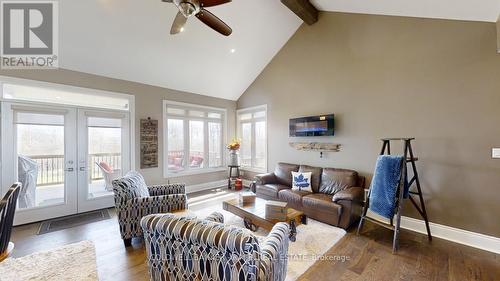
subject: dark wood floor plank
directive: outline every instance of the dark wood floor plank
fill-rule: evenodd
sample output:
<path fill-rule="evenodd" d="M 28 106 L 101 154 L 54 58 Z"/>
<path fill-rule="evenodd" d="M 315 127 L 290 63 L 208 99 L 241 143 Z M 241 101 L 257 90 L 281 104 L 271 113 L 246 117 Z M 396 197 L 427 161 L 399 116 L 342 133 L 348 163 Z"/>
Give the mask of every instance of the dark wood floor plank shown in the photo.
<path fill-rule="evenodd" d="M 392 254 L 392 231 L 367 223 L 362 235 L 357 236 L 352 229 L 337 244 L 327 251 L 325 255 L 337 258 L 333 260 L 319 260 L 299 279 L 312 281 L 333 280 L 381 280 L 385 281 L 396 280 L 451 280 L 463 281 L 470 280 L 496 281 L 500 280 L 500 255 L 435 238 L 432 243 L 428 242 L 425 235 L 402 230 L 400 248 L 397 254 Z M 20 257 L 34 252 L 52 249 L 61 246 L 85 240 L 92 240 L 96 247 L 97 263 L 100 280 L 139 280 L 148 280 L 145 251 L 142 241 L 134 241 L 133 247 L 125 248 L 120 237 L 115 211 L 110 209 L 111 219 L 75 227 L 42 235 L 36 235 L 40 223 L 15 227 L 11 238 L 16 245 L 12 257 Z M 233 192 L 229 192 L 223 189 L 195 193 L 188 197 L 194 211 L 208 208 L 219 208 L 223 200 L 238 196 Z"/>

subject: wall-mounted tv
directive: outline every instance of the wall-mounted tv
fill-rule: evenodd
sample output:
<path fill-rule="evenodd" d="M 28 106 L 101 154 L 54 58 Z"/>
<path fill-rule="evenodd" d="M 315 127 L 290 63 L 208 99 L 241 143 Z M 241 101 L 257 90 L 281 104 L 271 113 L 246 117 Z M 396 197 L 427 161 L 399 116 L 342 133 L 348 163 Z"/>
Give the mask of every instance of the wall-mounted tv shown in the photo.
<path fill-rule="evenodd" d="M 334 114 L 327 115 L 323 115 L 299 118 L 289 119 L 289 133 L 290 137 L 297 137 L 320 136 L 334 136 Z"/>

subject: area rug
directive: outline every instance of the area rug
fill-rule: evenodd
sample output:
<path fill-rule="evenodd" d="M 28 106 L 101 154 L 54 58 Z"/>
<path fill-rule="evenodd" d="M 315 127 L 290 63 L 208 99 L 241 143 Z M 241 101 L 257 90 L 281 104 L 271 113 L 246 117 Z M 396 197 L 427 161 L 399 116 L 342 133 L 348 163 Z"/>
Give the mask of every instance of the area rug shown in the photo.
<path fill-rule="evenodd" d="M 49 251 L 39 252 L 19 258 L 9 258 L 0 263 L 0 281 L 6 281 L 72 281 L 76 280 L 83 281 L 94 281 L 98 279 L 95 250 L 94 244 L 90 241 L 84 241 L 77 243 L 68 245 Z"/>
<path fill-rule="evenodd" d="M 324 258 L 324 254 L 340 240 L 347 232 L 343 229 L 331 226 L 312 219 L 308 219 L 307 225 L 299 225 L 297 228 L 297 236 L 296 242 L 289 242 L 288 256 L 287 281 L 292 281 L 296 280 L 312 266 L 317 261 Z M 243 219 L 228 212 L 223 210 L 215 210 L 224 215 L 225 224 L 238 226 L 244 228 Z M 214 209 L 204 209 L 199 211 L 195 211 L 197 217 L 202 218 L 213 212 Z M 258 231 L 253 233 L 260 240 L 267 236 L 269 232 L 259 227 Z"/>

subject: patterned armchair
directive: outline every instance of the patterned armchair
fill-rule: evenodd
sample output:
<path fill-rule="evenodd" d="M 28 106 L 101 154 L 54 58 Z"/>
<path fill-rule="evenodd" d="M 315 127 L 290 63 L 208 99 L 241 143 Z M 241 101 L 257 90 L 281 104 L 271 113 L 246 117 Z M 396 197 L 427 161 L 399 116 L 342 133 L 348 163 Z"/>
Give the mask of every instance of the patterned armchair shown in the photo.
<path fill-rule="evenodd" d="M 124 242 L 125 246 L 130 246 L 133 237 L 142 237 L 142 230 L 140 226 L 141 217 L 151 214 L 172 212 L 179 210 L 187 209 L 187 200 L 184 184 L 175 184 L 147 186 L 142 175 L 136 172 L 130 172 L 123 177 L 112 181 L 115 205 L 119 222 L 121 235 Z"/>
<path fill-rule="evenodd" d="M 203 220 L 166 214 L 148 215 L 142 219 L 141 224 L 144 233 L 150 277 L 153 281 L 174 280 L 178 281 L 199 280 L 206 280 L 279 281 L 285 280 L 286 275 L 289 234 L 289 228 L 287 224 L 281 223 L 276 224 L 267 237 L 261 242 L 248 230 L 233 226 L 224 225 L 222 214 L 214 213 Z"/>

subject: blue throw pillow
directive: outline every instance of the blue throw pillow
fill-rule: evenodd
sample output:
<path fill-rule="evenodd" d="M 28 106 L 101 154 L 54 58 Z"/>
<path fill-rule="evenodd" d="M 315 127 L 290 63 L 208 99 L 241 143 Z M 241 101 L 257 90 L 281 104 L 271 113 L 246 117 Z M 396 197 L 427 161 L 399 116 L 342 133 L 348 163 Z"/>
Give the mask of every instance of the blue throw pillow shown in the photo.
<path fill-rule="evenodd" d="M 305 191 L 307 191 L 312 192 L 311 184 L 311 180 L 312 172 L 292 172 L 293 183 L 292 184 L 292 190 Z"/>

